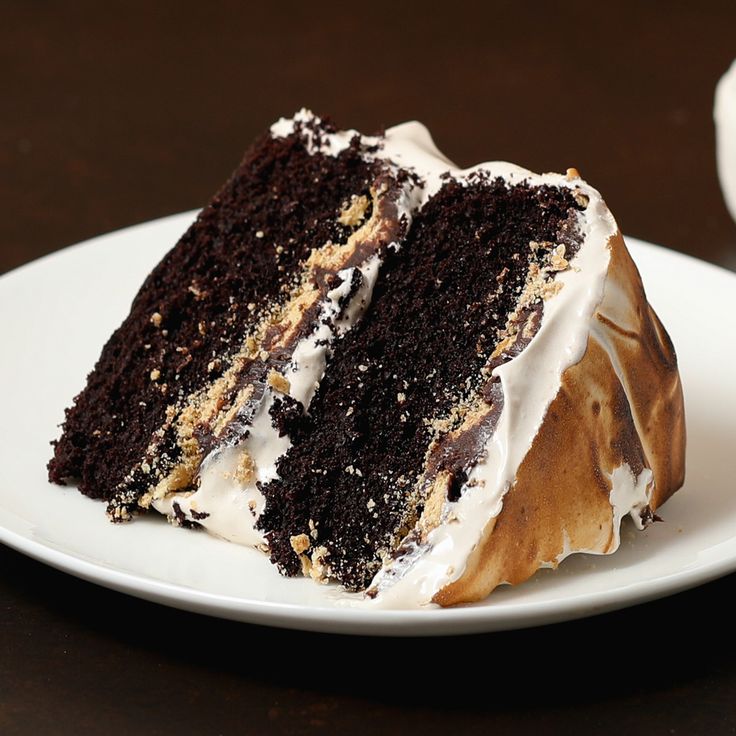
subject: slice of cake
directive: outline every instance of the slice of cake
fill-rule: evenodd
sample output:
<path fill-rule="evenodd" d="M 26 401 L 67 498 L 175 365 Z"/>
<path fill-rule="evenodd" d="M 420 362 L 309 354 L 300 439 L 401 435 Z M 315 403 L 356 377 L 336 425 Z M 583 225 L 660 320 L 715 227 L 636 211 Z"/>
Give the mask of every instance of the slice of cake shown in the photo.
<path fill-rule="evenodd" d="M 684 471 L 684 418 L 680 383 L 673 346 L 647 301 L 636 269 L 603 199 L 573 171 L 540 176 L 507 163 L 490 163 L 459 171 L 436 150 L 427 131 L 416 122 L 398 126 L 375 138 L 338 130 L 304 110 L 291 120 L 280 120 L 247 154 L 238 170 L 144 283 L 124 324 L 113 335 L 66 419 L 49 468 L 51 481 L 77 480 L 83 493 L 106 500 L 114 521 L 153 508 L 183 526 L 201 526 L 220 537 L 263 549 L 282 573 L 336 581 L 382 605 L 401 607 L 480 600 L 501 582 L 517 583 L 575 551 L 610 553 L 618 547 L 620 520 L 629 514 L 640 528 L 682 483 Z"/>

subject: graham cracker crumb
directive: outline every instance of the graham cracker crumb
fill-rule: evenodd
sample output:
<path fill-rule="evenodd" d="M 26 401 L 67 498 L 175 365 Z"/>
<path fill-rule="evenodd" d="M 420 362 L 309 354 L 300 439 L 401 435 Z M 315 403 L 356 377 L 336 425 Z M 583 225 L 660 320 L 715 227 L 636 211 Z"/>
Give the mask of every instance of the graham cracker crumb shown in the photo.
<path fill-rule="evenodd" d="M 286 377 L 272 369 L 269 372 L 267 379 L 267 384 L 276 391 L 283 394 L 289 394 L 290 388 L 290 383 Z"/>
<path fill-rule="evenodd" d="M 368 198 L 363 195 L 359 196 L 353 195 L 351 199 L 351 203 L 342 210 L 338 218 L 339 223 L 346 226 L 357 226 L 364 218 L 368 205 Z"/>
<path fill-rule="evenodd" d="M 573 167 L 567 169 L 566 174 L 566 179 L 571 181 L 572 180 L 581 178 L 581 176 L 577 169 Z"/>
<path fill-rule="evenodd" d="M 449 486 L 451 480 L 451 476 L 448 472 L 443 470 L 438 473 L 433 482 L 426 499 L 424 511 L 419 522 L 419 527 L 424 538 L 425 536 L 440 523 L 441 518 L 446 499 Z"/>
<path fill-rule="evenodd" d="M 322 583 L 328 583 L 329 571 L 326 561 L 329 556 L 329 552 L 325 546 L 319 546 L 312 551 L 311 558 L 311 565 L 309 569 L 309 574 L 313 580 Z"/>
<path fill-rule="evenodd" d="M 161 374 L 159 369 L 153 369 L 150 373 L 150 380 L 152 381 L 156 381 L 160 379 Z"/>
<path fill-rule="evenodd" d="M 581 206 L 586 208 L 589 203 L 589 197 L 578 189 L 575 189 L 573 195 L 575 201 Z"/>
<path fill-rule="evenodd" d="M 195 300 L 199 301 L 206 296 L 206 292 L 200 289 L 196 283 L 191 283 L 188 288 L 188 291 L 194 295 Z"/>
<path fill-rule="evenodd" d="M 311 569 L 312 565 L 309 558 L 306 554 L 302 554 L 298 556 L 301 565 L 301 569 L 303 577 L 309 577 L 311 574 Z"/>
<path fill-rule="evenodd" d="M 317 526 L 311 518 L 308 523 L 310 531 L 310 535 L 314 541 L 318 538 L 318 533 Z"/>
<path fill-rule="evenodd" d="M 545 283 L 541 290 L 541 295 L 542 299 L 546 301 L 554 296 L 562 290 L 563 286 L 562 282 L 557 281 L 554 281 Z"/>
<path fill-rule="evenodd" d="M 126 521 L 131 520 L 132 516 L 128 509 L 124 506 L 119 506 L 112 509 L 108 514 L 112 521 Z"/>
<path fill-rule="evenodd" d="M 298 535 L 294 535 L 290 537 L 290 543 L 292 548 L 297 555 L 300 555 L 305 552 L 310 548 L 311 544 L 310 538 L 307 534 L 303 533 Z"/>
<path fill-rule="evenodd" d="M 525 324 L 522 330 L 522 336 L 526 339 L 531 339 L 537 331 L 538 312 L 532 312 Z M 555 284 L 560 287 L 562 286 L 556 282 L 552 282 L 549 286 Z"/>
<path fill-rule="evenodd" d="M 569 267 L 569 263 L 565 257 L 566 248 L 564 244 L 559 244 L 554 250 L 550 258 L 550 266 L 552 270 L 557 271 L 565 270 Z"/>
<path fill-rule="evenodd" d="M 155 312 L 151 315 L 150 320 L 150 322 L 157 328 L 159 328 L 162 322 L 162 316 L 159 312 Z"/>
<path fill-rule="evenodd" d="M 245 485 L 252 483 L 255 479 L 256 475 L 255 471 L 256 467 L 254 460 L 247 451 L 243 450 L 234 474 L 235 479 Z"/>

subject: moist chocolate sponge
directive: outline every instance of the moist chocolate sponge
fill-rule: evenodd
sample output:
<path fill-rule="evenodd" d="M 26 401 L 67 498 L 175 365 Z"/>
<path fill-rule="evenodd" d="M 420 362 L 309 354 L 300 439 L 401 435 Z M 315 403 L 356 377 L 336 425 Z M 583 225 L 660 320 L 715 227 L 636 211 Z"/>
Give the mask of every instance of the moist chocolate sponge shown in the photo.
<path fill-rule="evenodd" d="M 477 386 L 481 370 L 494 349 L 497 333 L 516 304 L 534 254 L 529 241 L 557 241 L 563 224 L 578 207 L 568 189 L 521 186 L 508 187 L 501 179 L 489 181 L 480 177 L 466 187 L 450 179 L 418 214 L 401 249 L 387 254 L 369 309 L 361 321 L 336 344 L 324 377 L 306 415 L 290 425 L 291 448 L 278 464 L 279 479 L 262 487 L 267 506 L 257 525 L 266 533 L 273 560 L 286 575 L 300 574 L 302 565 L 292 546 L 292 538 L 307 533 L 312 549 L 323 546 L 331 576 L 352 590 L 365 589 L 381 564 L 380 553 L 389 551 L 418 512 L 411 495 L 432 438 L 431 422 L 444 416 Z M 461 478 L 465 467 L 452 467 L 451 472 Z"/>
<path fill-rule="evenodd" d="M 300 263 L 312 248 L 344 239 L 351 231 L 335 222 L 342 205 L 354 195 L 366 194 L 374 177 L 373 165 L 365 162 L 357 140 L 336 157 L 306 151 L 304 136 L 298 132 L 286 138 L 262 137 L 246 154 L 239 167 L 176 245 L 153 270 L 134 299 L 129 316 L 108 341 L 84 388 L 66 414 L 63 431 L 48 467 L 51 482 L 78 481 L 80 490 L 91 497 L 110 499 L 135 464 L 140 462 L 155 430 L 163 423 L 166 408 L 218 376 L 217 365 L 224 367 L 263 308 L 281 300 Z"/>

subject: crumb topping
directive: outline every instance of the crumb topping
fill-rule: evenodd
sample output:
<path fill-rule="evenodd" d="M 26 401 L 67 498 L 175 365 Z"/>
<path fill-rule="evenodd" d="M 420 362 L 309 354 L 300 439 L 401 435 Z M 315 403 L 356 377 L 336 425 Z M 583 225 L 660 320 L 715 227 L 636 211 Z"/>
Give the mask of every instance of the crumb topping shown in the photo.
<path fill-rule="evenodd" d="M 277 392 L 283 394 L 289 394 L 290 388 L 290 382 L 285 376 L 273 369 L 271 369 L 268 374 L 267 381 L 268 385 Z"/>
<path fill-rule="evenodd" d="M 301 533 L 290 537 L 290 543 L 293 550 L 298 556 L 310 549 L 311 543 L 309 536 L 305 533 Z"/>
<path fill-rule="evenodd" d="M 236 470 L 234 475 L 237 481 L 244 485 L 249 485 L 254 482 L 256 475 L 256 464 L 252 457 L 246 450 L 242 450 L 240 456 Z"/>
<path fill-rule="evenodd" d="M 352 195 L 350 203 L 343 208 L 338 217 L 340 224 L 353 227 L 357 226 L 365 217 L 369 204 L 368 198 L 364 195 Z"/>

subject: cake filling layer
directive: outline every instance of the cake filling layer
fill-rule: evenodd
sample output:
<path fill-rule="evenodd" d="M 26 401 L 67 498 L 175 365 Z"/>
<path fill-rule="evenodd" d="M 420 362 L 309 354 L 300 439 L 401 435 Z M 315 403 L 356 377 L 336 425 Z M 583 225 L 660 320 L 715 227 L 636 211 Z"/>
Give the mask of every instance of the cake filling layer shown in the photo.
<path fill-rule="evenodd" d="M 198 456 L 196 484 L 192 490 L 184 492 L 163 492 L 151 500 L 157 510 L 175 518 L 181 523 L 196 523 L 226 539 L 243 544 L 260 545 L 265 541 L 254 524 L 265 507 L 260 486 L 277 478 L 277 462 L 290 448 L 289 419 L 303 416 L 323 376 L 332 342 L 356 323 L 369 303 L 382 258 L 381 252 L 375 252 L 359 267 L 353 266 L 338 272 L 338 284 L 326 294 L 312 332 L 295 343 L 290 358 L 279 372 L 271 372 L 260 387 L 258 402 L 246 402 L 242 409 L 251 409 L 244 427 L 237 433 L 233 425 L 241 425 L 236 414 L 224 430 L 224 438 L 214 450 Z"/>

